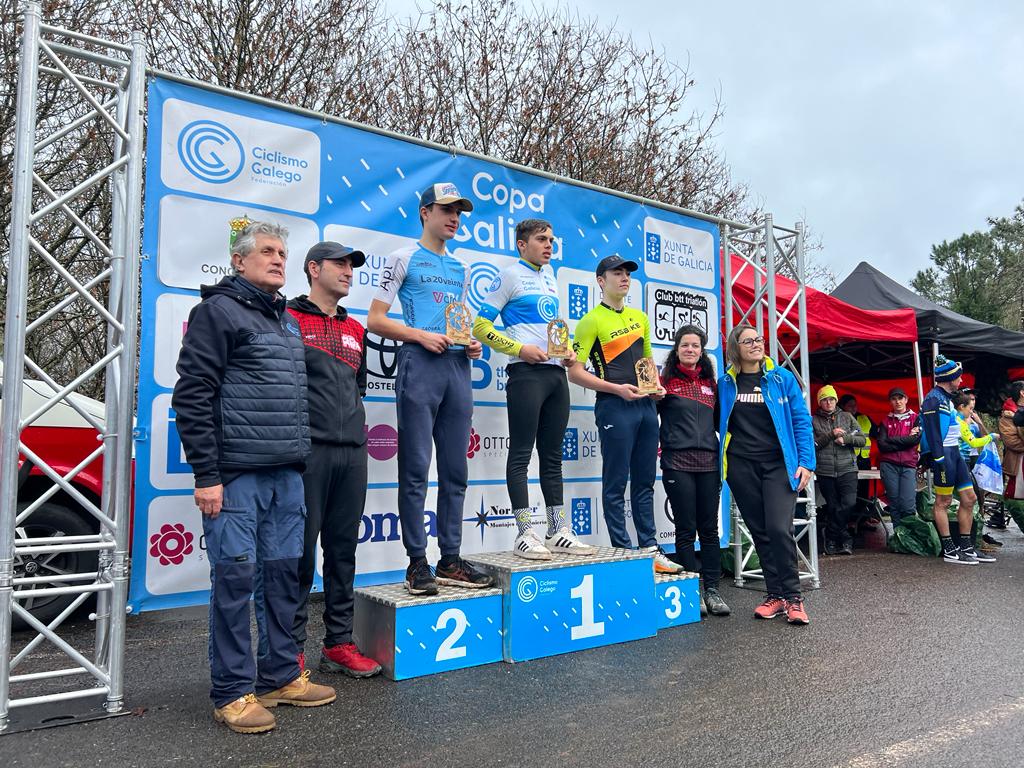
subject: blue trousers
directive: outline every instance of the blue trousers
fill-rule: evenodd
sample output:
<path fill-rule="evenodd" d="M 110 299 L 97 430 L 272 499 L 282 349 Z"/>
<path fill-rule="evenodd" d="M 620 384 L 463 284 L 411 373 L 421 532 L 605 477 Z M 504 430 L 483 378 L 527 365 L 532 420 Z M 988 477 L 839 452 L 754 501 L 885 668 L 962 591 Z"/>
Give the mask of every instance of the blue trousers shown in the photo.
<path fill-rule="evenodd" d="M 659 422 L 654 402 L 648 398 L 629 402 L 617 396 L 600 394 L 595 405 L 595 417 L 598 429 L 602 455 L 602 487 L 603 511 L 612 546 L 619 548 L 633 548 L 625 523 L 625 487 L 630 484 L 631 512 L 640 547 L 653 546 L 657 543 L 653 504 L 659 437 Z"/>
<path fill-rule="evenodd" d="M 916 513 L 916 469 L 912 467 L 902 466 L 889 462 L 882 461 L 879 465 L 881 476 L 889 503 L 888 510 L 894 528 L 902 518 Z"/>
<path fill-rule="evenodd" d="M 414 343 L 406 343 L 399 350 L 396 380 L 396 404 L 398 424 L 398 508 L 405 548 L 409 557 L 423 557 L 426 551 L 427 539 L 424 515 L 428 478 L 433 446 L 437 449 L 437 531 L 441 555 L 458 555 L 461 547 L 463 509 L 468 479 L 467 452 L 472 420 L 473 405 L 470 362 L 463 348 L 453 348 L 442 354 L 435 354 Z"/>
<path fill-rule="evenodd" d="M 263 693 L 279 688 L 298 677 L 297 648 L 291 631 L 299 598 L 298 562 L 302 554 L 305 513 L 302 476 L 295 468 L 278 468 L 244 473 L 224 486 L 223 507 L 217 518 L 202 516 L 211 574 L 211 592 L 209 610 L 209 657 L 211 669 L 211 699 L 218 708 L 250 692 Z M 254 661 L 251 643 L 249 601 L 255 590 L 259 654 Z"/>

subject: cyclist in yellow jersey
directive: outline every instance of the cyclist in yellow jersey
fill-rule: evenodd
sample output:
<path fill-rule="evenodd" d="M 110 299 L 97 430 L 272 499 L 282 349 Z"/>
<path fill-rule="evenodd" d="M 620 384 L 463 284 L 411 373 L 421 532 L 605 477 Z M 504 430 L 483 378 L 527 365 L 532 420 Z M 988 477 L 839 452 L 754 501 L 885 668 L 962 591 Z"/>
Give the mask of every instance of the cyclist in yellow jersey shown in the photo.
<path fill-rule="evenodd" d="M 655 572 L 676 573 L 682 569 L 658 548 L 653 505 L 659 435 L 659 424 L 654 401 L 664 397 L 664 389 L 650 396 L 639 393 L 635 365 L 641 358 L 651 357 L 650 324 L 646 314 L 624 304 L 633 272 L 638 269 L 637 263 L 612 254 L 599 262 L 596 271 L 598 285 L 602 291 L 602 302 L 580 320 L 575 331 L 574 348 L 578 361 L 590 361 L 595 373 L 585 370 L 582 364 L 567 369 L 572 383 L 597 391 L 595 413 L 602 453 L 602 504 L 612 546 L 631 550 L 632 544 L 625 523 L 625 488 L 628 481 L 631 488 L 631 510 L 640 548 L 655 553 Z"/>

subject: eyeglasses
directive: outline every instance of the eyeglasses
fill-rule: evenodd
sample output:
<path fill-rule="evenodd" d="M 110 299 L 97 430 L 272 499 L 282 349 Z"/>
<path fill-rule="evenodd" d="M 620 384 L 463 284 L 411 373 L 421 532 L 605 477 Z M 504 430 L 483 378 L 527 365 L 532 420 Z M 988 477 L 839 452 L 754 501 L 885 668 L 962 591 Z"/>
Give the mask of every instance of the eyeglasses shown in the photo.
<path fill-rule="evenodd" d="M 757 346 L 763 346 L 765 340 L 763 336 L 759 336 L 740 340 L 738 343 L 750 348 Z"/>

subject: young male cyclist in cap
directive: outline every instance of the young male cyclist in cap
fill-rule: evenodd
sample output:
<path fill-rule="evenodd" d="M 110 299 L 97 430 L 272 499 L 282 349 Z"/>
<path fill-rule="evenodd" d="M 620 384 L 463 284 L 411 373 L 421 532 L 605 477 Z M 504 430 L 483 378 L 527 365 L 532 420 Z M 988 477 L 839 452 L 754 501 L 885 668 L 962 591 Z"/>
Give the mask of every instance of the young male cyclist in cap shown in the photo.
<path fill-rule="evenodd" d="M 303 553 L 299 566 L 300 597 L 292 630 L 303 665 L 309 592 L 313 582 L 318 537 L 323 549 L 324 616 L 325 634 L 318 667 L 323 671 L 342 672 L 353 677 L 370 677 L 382 669 L 374 660 L 362 655 L 352 641 L 355 559 L 358 532 L 366 498 L 367 456 L 363 399 L 366 389 L 365 333 L 362 325 L 338 303 L 350 293 L 354 269 L 364 266 L 366 254 L 335 242 L 320 242 L 308 250 L 303 268 L 310 286 L 309 294 L 288 301 L 287 310 L 298 322 L 305 349 L 311 449 L 303 477 L 306 512 Z"/>
<path fill-rule="evenodd" d="M 575 330 L 574 349 L 579 361 L 590 359 L 596 374 L 589 373 L 581 363 L 568 368 L 569 380 L 597 392 L 595 414 L 602 454 L 602 495 L 604 514 L 612 545 L 618 548 L 633 548 L 625 524 L 625 488 L 628 481 L 631 488 L 631 511 L 641 549 L 655 553 L 654 568 L 658 573 L 678 573 L 682 568 L 663 554 L 657 544 L 653 505 L 659 438 L 659 423 L 654 401 L 664 396 L 664 389 L 651 396 L 641 394 L 637 385 L 636 361 L 652 355 L 649 318 L 641 311 L 625 305 L 633 271 L 639 268 L 637 263 L 613 254 L 601 260 L 596 268 L 597 282 L 602 291 L 602 302 L 581 318 Z"/>
<path fill-rule="evenodd" d="M 959 450 L 960 430 L 953 402 L 963 375 L 961 365 L 940 355 L 936 358 L 934 374 L 935 386 L 924 399 L 921 406 L 921 416 L 923 428 L 922 451 L 930 454 L 931 458 L 935 492 L 934 523 L 941 538 L 944 562 L 973 565 L 994 560 L 974 550 L 971 540 L 974 506 L 977 500 L 970 472 Z M 957 515 L 959 541 L 952 539 L 949 526 L 948 512 L 954 489 L 961 499 Z"/>
<path fill-rule="evenodd" d="M 470 359 L 480 358 L 483 346 L 475 339 L 467 346 L 455 344 L 447 334 L 445 311 L 448 304 L 465 302 L 470 273 L 469 266 L 449 253 L 445 245 L 458 231 L 461 213 L 472 211 L 473 205 L 452 183 L 435 183 L 421 193 L 419 210 L 422 232 L 419 242 L 394 252 L 385 262 L 379 289 L 368 311 L 368 329 L 382 337 L 403 342 L 397 358 L 396 399 L 399 438 L 398 457 L 398 505 L 404 543 L 410 562 L 404 583 L 410 594 L 432 595 L 438 592 L 438 583 L 471 588 L 489 587 L 493 579 L 460 557 L 464 498 L 468 481 L 467 449 L 473 408 Z M 426 560 L 427 538 L 424 519 L 424 508 L 432 450 L 431 438 L 437 449 L 437 528 L 441 557 L 433 574 Z M 403 323 L 389 318 L 386 314 L 397 297 L 402 307 Z"/>
<path fill-rule="evenodd" d="M 510 442 L 506 468 L 508 490 L 518 530 L 513 549 L 516 555 L 527 559 L 550 560 L 553 552 L 577 555 L 593 555 L 597 549 L 578 540 L 567 523 L 563 503 L 562 446 L 569 415 L 570 396 L 562 359 L 548 359 L 548 323 L 560 317 L 557 282 L 550 264 L 554 239 L 550 223 L 540 219 L 525 219 L 516 226 L 516 245 L 520 255 L 518 262 L 502 270 L 494 280 L 474 324 L 474 334 L 481 342 L 508 355 L 507 407 Z M 533 528 L 527 478 L 528 466 L 535 444 L 540 462 L 540 483 L 547 514 L 547 534 L 543 543 Z M 494 321 L 500 313 L 505 325 L 505 334 L 494 328 Z M 570 348 L 564 367 L 573 367 L 577 359 Z"/>

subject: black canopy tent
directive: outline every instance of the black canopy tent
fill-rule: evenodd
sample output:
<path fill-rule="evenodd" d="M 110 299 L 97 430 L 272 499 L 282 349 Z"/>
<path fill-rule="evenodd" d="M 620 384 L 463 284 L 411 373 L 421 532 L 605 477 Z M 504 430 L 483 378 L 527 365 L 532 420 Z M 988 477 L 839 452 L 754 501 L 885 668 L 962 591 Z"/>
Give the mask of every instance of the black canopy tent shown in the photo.
<path fill-rule="evenodd" d="M 893 280 L 867 262 L 861 262 L 831 295 L 853 305 L 867 309 L 913 308 L 916 314 L 919 344 L 924 350 L 922 366 L 926 375 L 930 374 L 935 354 L 939 353 L 962 362 L 975 376 L 980 400 L 988 405 L 1000 399 L 1000 391 L 1005 384 L 1008 368 L 1024 363 L 1024 334 L 972 319 L 936 304 Z M 891 350 L 879 349 L 873 352 L 878 364 L 865 370 L 861 377 L 895 378 L 913 370 L 914 363 L 912 353 L 907 357 L 907 346 L 893 344 Z"/>

